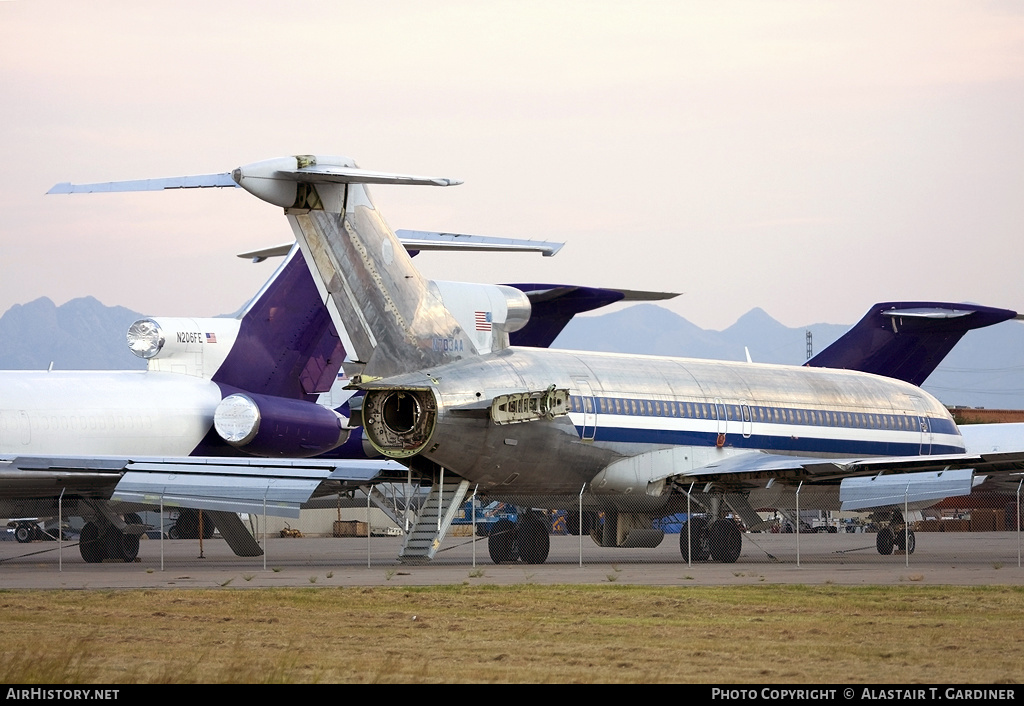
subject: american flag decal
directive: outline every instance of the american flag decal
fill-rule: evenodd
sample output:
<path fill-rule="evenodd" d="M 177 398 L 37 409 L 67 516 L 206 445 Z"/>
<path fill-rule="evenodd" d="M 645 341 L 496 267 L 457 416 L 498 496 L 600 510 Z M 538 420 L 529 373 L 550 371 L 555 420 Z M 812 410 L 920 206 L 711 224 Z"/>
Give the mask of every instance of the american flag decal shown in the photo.
<path fill-rule="evenodd" d="M 487 312 L 481 311 L 475 311 L 475 327 L 477 331 L 492 331 L 492 313 L 488 311 Z"/>
<path fill-rule="evenodd" d="M 213 343 L 213 344 L 217 343 L 216 334 L 214 333 L 209 332 L 205 333 L 205 343 Z"/>

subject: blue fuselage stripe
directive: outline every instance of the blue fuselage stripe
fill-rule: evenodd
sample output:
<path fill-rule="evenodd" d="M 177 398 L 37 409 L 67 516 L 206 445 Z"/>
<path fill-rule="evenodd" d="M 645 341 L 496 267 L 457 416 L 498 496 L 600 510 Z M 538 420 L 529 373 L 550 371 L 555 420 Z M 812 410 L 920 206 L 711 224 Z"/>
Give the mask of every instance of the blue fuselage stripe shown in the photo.
<path fill-rule="evenodd" d="M 728 403 L 669 402 L 644 399 L 573 396 L 570 403 L 576 427 L 581 436 L 598 442 L 703 446 L 721 444 L 720 433 L 726 433 L 725 441 L 730 447 L 768 450 L 778 452 L 803 452 L 820 454 L 901 456 L 908 455 L 960 453 L 964 451 L 956 425 L 948 418 L 919 416 L 911 414 L 883 414 L 824 409 L 788 408 Z"/>
<path fill-rule="evenodd" d="M 759 434 L 744 436 L 737 431 L 726 436 L 728 447 L 758 449 L 780 452 L 801 452 L 846 455 L 873 455 L 896 456 L 932 454 L 962 453 L 965 449 L 961 446 L 934 443 L 923 446 L 921 442 L 906 442 L 865 439 L 848 439 L 794 436 L 778 436 Z M 624 428 L 598 424 L 594 438 L 596 442 L 699 446 L 715 446 L 718 440 L 718 433 L 677 429 Z M 577 423 L 577 431 L 582 435 L 583 427 Z"/>

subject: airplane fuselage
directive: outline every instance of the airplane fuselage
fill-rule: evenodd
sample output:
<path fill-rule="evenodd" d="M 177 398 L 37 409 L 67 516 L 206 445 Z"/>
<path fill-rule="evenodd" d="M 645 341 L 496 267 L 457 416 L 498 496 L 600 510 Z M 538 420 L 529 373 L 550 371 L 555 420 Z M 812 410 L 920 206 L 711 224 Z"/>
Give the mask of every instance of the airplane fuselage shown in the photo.
<path fill-rule="evenodd" d="M 186 456 L 193 452 L 211 429 L 215 409 L 222 399 L 220 387 L 209 380 L 181 374 L 142 371 L 0 371 L 0 455 L 167 455 Z"/>
<path fill-rule="evenodd" d="M 416 374 L 380 381 L 379 389 L 368 391 L 363 420 L 370 439 L 375 440 L 374 425 L 409 426 L 407 438 L 425 457 L 479 485 L 481 492 L 505 495 L 574 495 L 586 482 L 595 493 L 661 495 L 661 486 L 649 486 L 650 480 L 683 473 L 749 451 L 822 457 L 905 456 L 963 452 L 963 443 L 949 412 L 934 398 L 912 385 L 869 374 L 811 368 L 660 357 L 510 348 L 490 355 L 464 360 Z M 566 414 L 519 423 L 495 424 L 488 402 L 503 395 L 553 389 L 569 390 Z M 402 389 L 415 399 L 425 426 L 415 428 L 409 415 L 373 420 L 374 400 L 380 401 Z M 399 458 L 402 451 L 381 444 L 377 433 L 378 449 Z"/>

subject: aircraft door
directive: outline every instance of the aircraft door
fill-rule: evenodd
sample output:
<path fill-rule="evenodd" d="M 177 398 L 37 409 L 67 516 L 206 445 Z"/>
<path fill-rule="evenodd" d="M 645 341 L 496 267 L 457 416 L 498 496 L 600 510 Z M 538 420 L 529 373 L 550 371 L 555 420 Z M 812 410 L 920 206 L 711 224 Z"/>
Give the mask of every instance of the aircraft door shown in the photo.
<path fill-rule="evenodd" d="M 583 415 L 583 424 L 580 438 L 584 441 L 594 441 L 596 433 L 597 411 L 596 402 L 589 381 L 585 379 L 577 379 L 573 381 L 579 390 L 579 394 Z"/>
<path fill-rule="evenodd" d="M 922 416 L 918 418 L 921 432 L 921 436 L 920 455 L 931 455 L 932 439 L 932 433 L 930 427 L 930 423 L 927 417 Z"/>
<path fill-rule="evenodd" d="M 752 413 L 749 404 L 745 403 L 741 403 L 742 434 L 744 438 L 750 438 L 752 431 Z"/>
<path fill-rule="evenodd" d="M 724 404 L 720 398 L 715 398 L 714 403 L 715 416 L 717 421 L 717 433 L 720 435 L 725 435 L 728 431 L 728 405 Z"/>

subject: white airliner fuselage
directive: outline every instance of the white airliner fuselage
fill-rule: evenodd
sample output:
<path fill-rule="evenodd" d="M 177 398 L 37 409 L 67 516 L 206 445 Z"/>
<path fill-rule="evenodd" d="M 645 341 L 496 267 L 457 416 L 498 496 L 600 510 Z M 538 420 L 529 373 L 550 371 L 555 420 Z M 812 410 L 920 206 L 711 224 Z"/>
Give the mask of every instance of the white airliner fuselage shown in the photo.
<path fill-rule="evenodd" d="M 215 409 L 223 397 L 219 386 L 207 379 L 172 373 L 144 371 L 0 371 L 0 385 L 4 406 L 0 411 L 0 455 L 163 455 L 186 456 L 196 448 L 210 430 Z"/>

